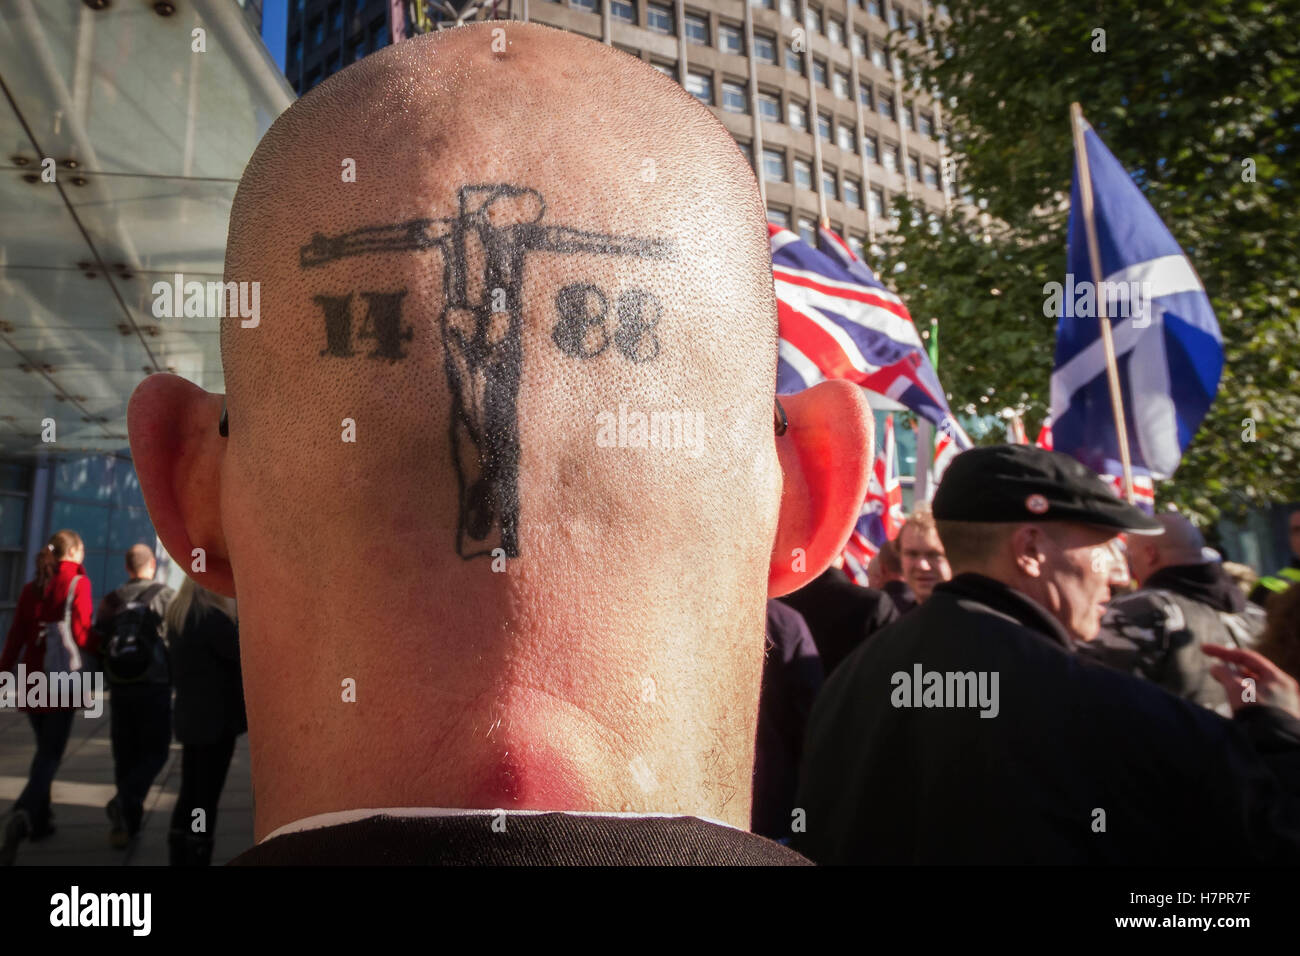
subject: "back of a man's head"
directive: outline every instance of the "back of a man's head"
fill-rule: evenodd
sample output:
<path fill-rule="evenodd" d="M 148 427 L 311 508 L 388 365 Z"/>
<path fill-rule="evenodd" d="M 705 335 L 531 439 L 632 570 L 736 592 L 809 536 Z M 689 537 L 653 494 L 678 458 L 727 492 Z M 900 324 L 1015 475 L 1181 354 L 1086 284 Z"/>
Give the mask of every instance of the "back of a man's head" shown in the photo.
<path fill-rule="evenodd" d="M 156 568 L 156 559 L 152 550 L 146 545 L 138 542 L 127 550 L 124 561 L 127 572 L 133 578 L 151 578 Z"/>
<path fill-rule="evenodd" d="M 138 458 L 171 462 L 141 469 L 152 514 L 172 554 L 209 543 L 207 586 L 238 596 L 259 834 L 309 813 L 373 806 L 521 807 L 684 812 L 746 822 L 766 595 L 797 584 L 774 555 L 815 576 L 848 534 L 871 428 L 851 387 L 791 402 L 789 448 L 773 439 L 776 321 L 764 216 L 751 171 L 723 128 L 681 88 L 636 59 L 571 34 L 518 23 L 488 23 L 403 42 L 332 76 L 278 119 L 249 162 L 232 211 L 225 280 L 260 283 L 260 324 L 222 321 L 229 436 L 170 437 L 147 389 L 133 401 L 132 439 Z M 219 456 L 219 487 L 194 468 L 175 478 L 190 441 L 203 446 L 188 457 Z M 207 395 L 189 401 L 196 419 L 212 413 Z M 167 500 L 163 482 L 196 487 Z"/>
<path fill-rule="evenodd" d="M 1204 552 L 1206 543 L 1203 535 L 1189 519 L 1179 513 L 1164 512 L 1154 516 L 1163 529 L 1160 534 L 1143 537 L 1129 541 L 1130 565 L 1139 584 L 1144 584 L 1153 574 L 1165 568 L 1205 563 Z"/>

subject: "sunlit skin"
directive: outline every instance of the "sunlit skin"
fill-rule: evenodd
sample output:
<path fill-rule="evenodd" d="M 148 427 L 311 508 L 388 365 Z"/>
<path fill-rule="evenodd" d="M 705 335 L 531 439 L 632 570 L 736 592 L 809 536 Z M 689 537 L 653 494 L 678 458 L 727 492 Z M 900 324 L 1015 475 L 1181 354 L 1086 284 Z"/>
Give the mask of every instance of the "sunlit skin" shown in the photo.
<path fill-rule="evenodd" d="M 900 534 L 898 543 L 900 550 L 904 579 L 920 602 L 927 600 L 936 585 L 952 578 L 952 572 L 946 557 L 943 545 L 936 531 L 932 530 L 927 531 L 907 525 Z"/>
<path fill-rule="evenodd" d="M 1077 639 L 1090 642 L 1097 636 L 1110 594 L 1111 554 L 1107 545 L 1114 536 L 1114 530 L 1073 523 L 1054 523 L 1050 525 L 1025 525 L 1011 539 L 1016 546 L 1015 563 L 1019 574 L 1015 587 L 1042 605 Z"/>

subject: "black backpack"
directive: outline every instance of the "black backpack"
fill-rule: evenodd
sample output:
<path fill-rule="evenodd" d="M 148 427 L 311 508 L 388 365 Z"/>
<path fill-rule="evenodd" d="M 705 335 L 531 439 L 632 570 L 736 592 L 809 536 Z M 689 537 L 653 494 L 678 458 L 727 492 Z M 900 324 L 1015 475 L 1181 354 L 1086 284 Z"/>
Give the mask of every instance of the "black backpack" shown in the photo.
<path fill-rule="evenodd" d="M 163 583 L 154 583 L 135 598 L 122 604 L 113 617 L 109 637 L 103 649 L 104 669 L 109 679 L 116 683 L 137 683 L 145 679 L 154 661 L 160 659 L 166 662 L 166 649 L 162 639 L 163 618 L 149 606 L 159 593 L 167 586 Z"/>

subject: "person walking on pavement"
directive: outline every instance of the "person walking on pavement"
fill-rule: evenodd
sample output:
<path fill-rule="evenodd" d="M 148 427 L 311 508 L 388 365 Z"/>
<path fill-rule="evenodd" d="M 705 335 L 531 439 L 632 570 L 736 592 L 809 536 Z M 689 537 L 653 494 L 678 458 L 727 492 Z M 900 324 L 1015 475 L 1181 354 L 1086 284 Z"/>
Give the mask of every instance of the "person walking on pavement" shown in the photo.
<path fill-rule="evenodd" d="M 1102 479 L 1071 457 L 1026 445 L 973 448 L 954 458 L 932 503 L 938 531 L 956 574 L 921 606 L 862 646 L 827 680 L 810 719 L 796 804 L 806 812 L 804 833 L 796 833 L 791 846 L 821 864 L 1211 864 L 1300 862 L 1300 788 L 1292 770 L 1300 751 L 1300 686 L 1275 665 L 1249 649 L 1205 645 L 1235 713 L 1231 720 L 1075 653 L 1074 642 L 1096 636 L 1109 594 L 1105 544 L 1121 530 L 1137 535 L 1163 531 L 1158 521 L 1116 498 Z"/>
<path fill-rule="evenodd" d="M 167 612 L 167 627 L 171 640 L 173 671 L 176 692 L 174 722 L 176 738 L 182 745 L 181 784 L 168 832 L 170 865 L 205 866 L 211 862 L 218 805 L 238 736 L 247 730 L 234 602 L 185 578 Z"/>
<path fill-rule="evenodd" d="M 158 564 L 152 550 L 142 542 L 131 547 L 124 557 L 129 580 L 102 599 L 95 620 L 105 673 L 111 693 L 110 724 L 116 791 L 106 808 L 110 823 L 110 845 L 119 849 L 127 847 L 140 831 L 145 799 L 158 773 L 166 763 L 171 737 L 171 673 L 164 633 L 164 616 L 175 592 L 163 582 L 154 581 Z"/>
<path fill-rule="evenodd" d="M 64 623 L 72 644 L 61 668 L 81 670 L 81 653 L 91 649 L 90 628 L 92 605 L 91 583 L 83 565 L 85 544 L 75 531 L 61 530 L 54 535 L 38 555 L 36 577 L 23 587 L 0 661 L 0 672 L 13 673 L 18 666 L 24 666 L 26 673 L 49 672 L 47 644 L 60 638 L 59 625 Z M 51 803 L 51 786 L 67 745 L 77 706 L 28 706 L 24 708 L 37 739 L 27 784 L 11 809 L 0 845 L 0 865 L 12 865 L 22 839 L 40 840 L 55 833 Z"/>

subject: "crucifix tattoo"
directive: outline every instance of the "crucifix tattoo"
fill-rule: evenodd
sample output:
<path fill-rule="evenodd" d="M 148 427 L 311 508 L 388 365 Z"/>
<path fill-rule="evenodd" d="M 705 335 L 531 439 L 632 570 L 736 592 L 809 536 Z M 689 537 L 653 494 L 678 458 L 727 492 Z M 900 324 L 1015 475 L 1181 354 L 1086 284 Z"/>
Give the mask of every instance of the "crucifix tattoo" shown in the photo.
<path fill-rule="evenodd" d="M 458 489 L 459 515 L 455 549 L 463 559 L 491 555 L 498 546 L 508 558 L 519 555 L 519 509 L 518 470 L 520 453 L 517 404 L 522 369 L 523 271 L 529 252 L 586 253 L 670 260 L 677 250 L 673 241 L 597 233 L 542 222 L 547 206 L 538 190 L 506 184 L 462 185 L 456 215 L 359 228 L 331 238 L 318 233 L 300 249 L 300 267 L 313 268 L 346 257 L 378 253 L 440 251 L 443 269 L 443 304 L 438 320 L 451 399 L 450 442 Z M 628 361 L 643 362 L 655 359 L 661 346 L 654 330 L 663 309 L 656 298 L 646 290 L 630 289 L 616 297 L 617 324 L 612 335 L 606 325 L 609 301 L 597 285 L 577 282 L 561 288 L 555 298 L 559 319 L 551 332 L 554 345 L 570 357 L 588 359 L 603 353 L 612 342 Z M 368 357 L 396 361 L 407 357 L 402 346 L 414 332 L 401 324 L 404 291 L 361 293 L 369 313 L 358 337 L 376 342 Z M 326 343 L 322 356 L 353 357 L 352 296 L 315 296 L 325 315 Z M 471 264 L 482 261 L 482 270 L 472 275 Z"/>

